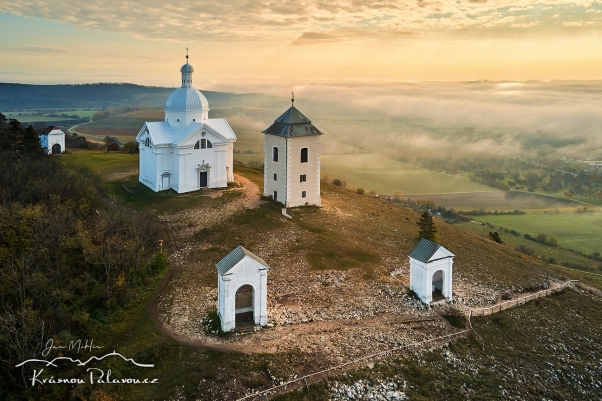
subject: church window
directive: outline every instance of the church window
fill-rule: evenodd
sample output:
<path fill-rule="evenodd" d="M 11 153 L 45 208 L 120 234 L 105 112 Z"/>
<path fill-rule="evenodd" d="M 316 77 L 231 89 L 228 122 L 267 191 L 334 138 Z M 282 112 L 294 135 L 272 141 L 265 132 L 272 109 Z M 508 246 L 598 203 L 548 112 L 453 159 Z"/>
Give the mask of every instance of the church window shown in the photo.
<path fill-rule="evenodd" d="M 200 145 L 200 141 L 197 141 L 194 146 L 194 149 L 199 149 Z"/>
<path fill-rule="evenodd" d="M 306 198 L 306 191 L 302 191 L 302 198 Z"/>
<path fill-rule="evenodd" d="M 300 175 L 300 182 L 306 182 L 306 174 L 302 174 L 304 175 Z"/>
<path fill-rule="evenodd" d="M 272 154 L 273 158 L 272 160 L 275 162 L 278 162 L 278 147 L 273 147 L 273 153 L 272 151 L 273 155 Z"/>
<path fill-rule="evenodd" d="M 150 147 L 150 139 L 148 136 L 145 140 L 145 145 L 146 147 Z"/>
<path fill-rule="evenodd" d="M 204 138 L 202 139 L 201 140 L 201 149 L 205 149 L 210 148 L 212 147 L 210 143 L 210 142 Z M 208 142 L 209 142 L 209 146 L 208 147 Z"/>
<path fill-rule="evenodd" d="M 212 148 L 212 144 L 208 139 L 207 141 L 207 148 L 211 149 Z"/>
<path fill-rule="evenodd" d="M 274 173 L 273 176 L 274 181 L 277 181 L 277 173 Z"/>
<path fill-rule="evenodd" d="M 308 161 L 308 148 L 302 148 L 301 151 L 301 163 L 307 163 Z"/>
<path fill-rule="evenodd" d="M 197 119 L 193 119 L 193 122 L 197 121 L 195 120 Z"/>

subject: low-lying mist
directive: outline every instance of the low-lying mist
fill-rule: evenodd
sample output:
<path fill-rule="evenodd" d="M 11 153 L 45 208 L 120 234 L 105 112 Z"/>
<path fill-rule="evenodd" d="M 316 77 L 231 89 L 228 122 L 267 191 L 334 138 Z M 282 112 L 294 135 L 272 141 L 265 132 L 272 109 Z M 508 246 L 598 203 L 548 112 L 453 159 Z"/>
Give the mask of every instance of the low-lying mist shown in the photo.
<path fill-rule="evenodd" d="M 286 81 L 279 85 L 258 83 L 252 86 L 217 86 L 210 89 L 254 91 L 282 97 L 282 105 L 269 104 L 273 107 L 288 107 L 290 95 L 288 88 L 294 89 L 297 107 L 317 123 L 322 123 L 324 130 L 342 139 L 347 135 L 361 134 L 366 139 L 397 143 L 405 155 L 422 155 L 435 151 L 438 155 L 447 154 L 519 153 L 553 157 L 558 157 L 578 153 L 593 158 L 602 156 L 602 81 L 554 81 L 500 82 L 477 81 L 460 83 L 430 82 L 316 82 L 298 86 Z M 357 124 L 342 124 L 342 121 L 353 122 Z"/>

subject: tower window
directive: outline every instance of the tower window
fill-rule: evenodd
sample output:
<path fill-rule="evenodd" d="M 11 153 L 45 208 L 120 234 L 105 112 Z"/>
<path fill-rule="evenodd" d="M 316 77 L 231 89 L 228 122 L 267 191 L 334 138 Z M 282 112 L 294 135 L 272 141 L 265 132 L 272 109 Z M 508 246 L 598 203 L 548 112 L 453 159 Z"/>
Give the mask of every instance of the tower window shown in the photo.
<path fill-rule="evenodd" d="M 273 191 L 273 200 L 277 200 L 277 191 Z"/>
<path fill-rule="evenodd" d="M 274 181 L 277 181 L 277 173 L 274 173 L 273 176 Z"/>
<path fill-rule="evenodd" d="M 308 148 L 302 148 L 301 151 L 300 156 L 301 154 L 301 163 L 307 163 L 308 161 Z"/>
<path fill-rule="evenodd" d="M 302 194 L 302 198 L 306 198 L 306 191 L 302 191 L 302 192 L 301 196 Z"/>
<path fill-rule="evenodd" d="M 273 158 L 271 159 L 275 162 L 278 162 L 278 147 L 273 147 L 273 151 L 272 154 Z"/>
<path fill-rule="evenodd" d="M 300 175 L 300 182 L 306 182 L 306 174 L 302 174 L 304 175 Z"/>

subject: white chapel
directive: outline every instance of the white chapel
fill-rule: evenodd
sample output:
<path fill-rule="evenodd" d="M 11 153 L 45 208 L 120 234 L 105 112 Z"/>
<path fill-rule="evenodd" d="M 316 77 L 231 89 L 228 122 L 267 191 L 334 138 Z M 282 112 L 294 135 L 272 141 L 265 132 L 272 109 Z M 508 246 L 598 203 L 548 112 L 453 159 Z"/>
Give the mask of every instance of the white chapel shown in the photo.
<path fill-rule="evenodd" d="M 165 104 L 165 121 L 157 122 L 146 122 L 136 137 L 140 150 L 140 164 L 139 181 L 156 192 L 171 189 L 179 193 L 194 191 L 205 187 L 212 188 L 226 187 L 228 183 L 234 181 L 233 166 L 233 145 L 237 138 L 232 129 L 224 118 L 208 119 L 209 105 L 202 92 L 192 87 L 193 68 L 189 63 L 186 55 L 186 64 L 179 69 L 182 75 L 181 86 L 170 95 Z"/>

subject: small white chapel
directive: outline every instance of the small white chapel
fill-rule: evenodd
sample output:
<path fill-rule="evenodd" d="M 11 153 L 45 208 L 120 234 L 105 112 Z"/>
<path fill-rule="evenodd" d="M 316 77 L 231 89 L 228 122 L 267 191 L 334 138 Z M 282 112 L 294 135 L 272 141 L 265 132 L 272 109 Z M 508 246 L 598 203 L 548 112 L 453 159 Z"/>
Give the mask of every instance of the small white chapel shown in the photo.
<path fill-rule="evenodd" d="M 233 146 L 237 138 L 232 129 L 224 118 L 208 119 L 209 106 L 207 100 L 201 91 L 193 88 L 192 81 L 193 67 L 188 62 L 188 54 L 186 54 L 186 63 L 181 68 L 181 87 L 175 90 L 166 101 L 165 109 L 165 121 L 145 123 L 136 138 L 140 149 L 140 164 L 139 181 L 156 192 L 171 189 L 179 193 L 194 191 L 205 187 L 212 188 L 226 187 L 228 183 L 234 181 L 233 164 Z"/>

